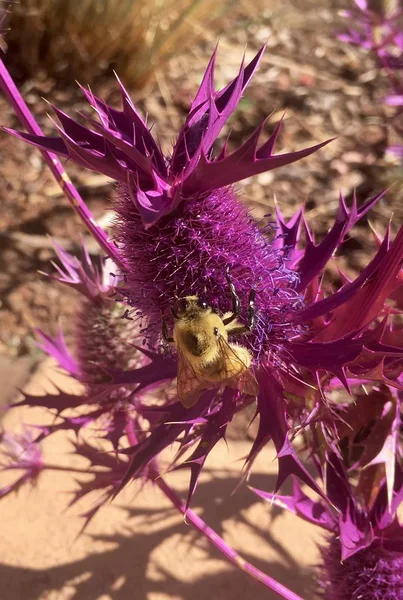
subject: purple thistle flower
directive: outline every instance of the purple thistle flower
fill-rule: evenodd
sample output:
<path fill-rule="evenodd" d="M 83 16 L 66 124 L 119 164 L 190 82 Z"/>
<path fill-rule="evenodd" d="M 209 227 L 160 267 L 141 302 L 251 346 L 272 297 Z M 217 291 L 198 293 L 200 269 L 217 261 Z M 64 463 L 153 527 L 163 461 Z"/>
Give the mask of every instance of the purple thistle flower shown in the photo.
<path fill-rule="evenodd" d="M 355 599 L 378 600 L 385 598 L 396 600 L 403 598 L 403 528 L 397 520 L 397 510 L 403 501 L 403 476 L 401 468 L 397 465 L 396 477 L 394 481 L 392 503 L 388 504 L 388 494 L 386 480 L 382 479 L 378 489 L 369 502 L 359 499 L 357 492 L 358 488 L 353 489 L 343 463 L 334 452 L 328 451 L 326 457 L 324 481 L 327 501 L 321 500 L 314 501 L 306 495 L 294 480 L 293 496 L 279 496 L 259 490 L 254 490 L 259 496 L 276 505 L 292 512 L 303 519 L 321 527 L 328 533 L 325 543 L 321 548 L 322 559 L 320 584 L 326 600 L 351 600 Z"/>
<path fill-rule="evenodd" d="M 339 39 L 362 47 L 372 51 L 376 51 L 379 57 L 383 57 L 389 60 L 397 59 L 396 65 L 391 65 L 392 68 L 399 68 L 397 53 L 393 51 L 395 48 L 403 50 L 403 36 L 401 30 L 401 23 L 402 11 L 399 0 L 396 2 L 384 2 L 354 0 L 353 10 L 343 11 L 343 15 L 349 20 L 349 23 L 354 23 L 354 28 L 349 29 L 348 33 L 339 35 Z"/>
<path fill-rule="evenodd" d="M 49 277 L 77 290 L 82 296 L 76 319 L 76 338 L 74 356 L 67 347 L 61 331 L 55 339 L 38 330 L 39 346 L 84 386 L 83 394 L 68 394 L 59 389 L 57 394 L 50 393 L 39 397 L 24 393 L 23 399 L 13 406 L 41 406 L 51 411 L 55 411 L 58 418 L 53 425 L 37 426 L 38 433 L 34 441 L 35 447 L 44 439 L 60 430 L 73 431 L 77 437 L 83 429 L 90 427 L 107 439 L 117 451 L 122 438 L 134 427 L 135 439 L 141 440 L 144 436 L 136 409 L 136 404 L 141 397 L 141 393 L 134 394 L 130 386 L 108 385 L 115 369 L 137 368 L 140 373 L 151 361 L 149 357 L 134 346 L 139 334 L 134 325 L 127 325 L 122 318 L 124 307 L 113 299 L 117 275 L 111 273 L 110 260 L 93 262 L 84 246 L 82 262 L 55 244 L 56 250 L 61 266 L 55 264 L 58 274 Z M 75 453 L 90 461 L 90 468 L 84 471 L 93 475 L 91 481 L 77 481 L 78 486 L 70 505 L 96 490 L 100 490 L 102 494 L 93 508 L 85 515 L 85 527 L 98 510 L 116 490 L 127 469 L 127 459 L 102 453 L 86 441 L 77 441 L 74 445 Z M 44 469 L 58 469 L 57 465 L 42 465 Z M 4 495 L 15 488 L 9 487 L 3 490 Z M 21 478 L 20 485 L 25 481 Z"/>
<path fill-rule="evenodd" d="M 195 407 L 186 410 L 175 398 L 153 407 L 142 400 L 143 391 L 157 388 L 175 377 L 175 357 L 159 355 L 155 349 L 161 334 L 161 315 L 167 315 L 175 297 L 197 295 L 221 313 L 232 310 L 232 302 L 226 279 L 227 268 L 244 307 L 252 287 L 256 289 L 257 327 L 241 341 L 253 355 L 253 366 L 260 388 L 256 407 L 261 419 L 257 436 L 246 462 L 249 470 L 257 453 L 272 438 L 277 449 L 279 463 L 278 488 L 291 472 L 321 492 L 296 455 L 290 440 L 290 395 L 299 399 L 293 422 L 306 426 L 331 419 L 332 411 L 326 394 L 335 375 L 349 391 L 355 381 L 388 381 L 397 386 L 402 364 L 401 330 L 389 316 L 389 305 L 401 284 L 399 277 L 403 252 L 403 228 L 391 244 L 388 231 L 374 258 L 355 281 L 347 281 L 333 294 L 321 284 L 323 269 L 358 220 L 382 197 L 382 193 L 359 207 L 355 196 L 350 210 L 341 196 L 336 221 L 324 239 L 317 245 L 300 211 L 287 224 L 277 210 L 277 225 L 258 226 L 238 200 L 233 184 L 248 176 L 282 166 L 311 154 L 323 144 L 290 154 L 272 154 L 281 123 L 263 146 L 257 147 L 263 125 L 239 149 L 228 155 L 225 147 L 216 158 L 211 148 L 228 117 L 232 114 L 259 61 L 262 50 L 227 87 L 216 92 L 213 84 L 214 54 L 170 157 L 164 157 L 121 84 L 123 111 L 116 111 L 84 89 L 101 122 L 90 120 L 91 129 L 85 128 L 57 109 L 59 137 L 49 138 L 12 132 L 19 137 L 43 149 L 67 156 L 77 163 L 115 178 L 121 184 L 116 235 L 125 264 L 122 284 L 116 285 L 120 300 L 132 307 L 149 349 L 142 348 L 140 364 L 131 365 L 115 351 L 115 325 L 103 319 L 112 317 L 111 298 L 99 289 L 100 275 L 86 282 L 88 267 L 72 266 L 72 258 L 61 257 L 67 274 L 60 279 L 82 291 L 90 305 L 84 305 L 76 356 L 82 379 L 92 386 L 86 401 L 98 406 L 90 415 L 62 423 L 76 431 L 105 411 L 104 399 L 123 393 L 124 404 L 132 408 L 114 429 L 113 446 L 117 449 L 130 413 L 140 434 L 125 452 L 130 458 L 129 466 L 116 491 L 131 480 L 141 476 L 162 450 L 179 439 L 181 452 L 195 444 L 194 454 L 185 463 L 191 470 L 190 500 L 207 455 L 224 433 L 234 414 L 254 400 L 232 389 L 204 391 Z M 45 343 L 54 354 L 60 355 L 61 342 L 52 343 Z M 91 351 L 94 325 L 101 335 Z M 145 419 L 151 426 L 145 433 L 136 419 Z M 54 407 L 57 399 L 48 397 L 44 403 Z M 107 370 L 103 365 L 112 355 Z M 102 372 L 110 376 L 99 381 Z M 300 236 L 305 231 L 305 247 Z M 66 397 L 67 404 L 75 401 Z"/>
<path fill-rule="evenodd" d="M 74 357 L 66 346 L 61 331 L 55 340 L 37 330 L 41 348 L 56 359 L 70 374 L 84 384 L 86 393 L 81 396 L 72 396 L 65 394 L 47 395 L 43 405 L 49 408 L 56 408 L 63 421 L 59 427 L 66 428 L 70 422 L 77 434 L 80 428 L 102 419 L 102 429 L 106 432 L 105 437 L 110 440 L 116 450 L 128 423 L 134 418 L 135 402 L 133 391 L 127 386 L 117 385 L 108 385 L 114 372 L 131 368 L 140 370 L 151 362 L 147 355 L 135 348 L 138 341 L 138 332 L 135 325 L 122 319 L 124 315 L 124 307 L 114 299 L 116 292 L 115 287 L 119 279 L 117 274 L 111 273 L 111 269 L 117 270 L 109 259 L 94 263 L 83 245 L 83 260 L 81 261 L 58 246 L 54 246 L 62 266 L 55 265 L 59 275 L 49 275 L 49 277 L 79 291 L 82 296 L 76 319 L 76 333 Z M 76 419 L 62 415 L 63 411 L 79 405 L 88 405 L 89 412 Z M 20 405 L 30 403 L 27 394 Z M 51 431 L 57 430 L 59 425 L 54 425 Z"/>

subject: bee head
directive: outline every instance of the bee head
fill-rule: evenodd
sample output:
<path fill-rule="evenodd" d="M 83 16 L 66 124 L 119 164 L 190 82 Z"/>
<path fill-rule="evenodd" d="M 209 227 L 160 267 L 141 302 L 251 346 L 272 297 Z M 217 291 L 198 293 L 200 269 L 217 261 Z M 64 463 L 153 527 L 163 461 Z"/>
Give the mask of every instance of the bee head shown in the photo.
<path fill-rule="evenodd" d="M 176 300 L 171 309 L 171 311 L 175 319 L 183 318 L 191 315 L 200 313 L 202 311 L 206 311 L 209 307 L 207 303 L 201 299 L 196 296 L 187 296 Z"/>

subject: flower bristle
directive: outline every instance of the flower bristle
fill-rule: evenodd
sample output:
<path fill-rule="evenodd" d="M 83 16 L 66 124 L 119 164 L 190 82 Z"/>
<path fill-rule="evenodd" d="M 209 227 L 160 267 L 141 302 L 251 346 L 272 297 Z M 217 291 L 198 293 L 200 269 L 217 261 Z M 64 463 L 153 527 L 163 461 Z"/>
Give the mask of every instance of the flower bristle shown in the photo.
<path fill-rule="evenodd" d="M 343 561 L 340 560 L 340 541 L 336 535 L 328 537 L 326 542 L 321 548 L 322 560 L 320 576 L 321 587 L 325 600 L 403 600 L 403 553 L 390 551 L 383 548 L 381 540 L 376 541 L 369 547 L 359 551 L 351 557 Z"/>
<path fill-rule="evenodd" d="M 299 276 L 287 267 L 284 248 L 274 248 L 272 243 L 276 236 L 271 225 L 258 226 L 244 205 L 239 201 L 233 188 L 221 188 L 204 196 L 190 198 L 180 204 L 175 210 L 148 229 L 144 228 L 139 214 L 128 193 L 123 190 L 117 208 L 119 219 L 117 225 L 117 238 L 124 253 L 128 258 L 128 270 L 125 276 L 125 285 L 119 290 L 143 320 L 145 334 L 149 335 L 151 345 L 155 345 L 161 330 L 161 315 L 170 318 L 169 309 L 176 297 L 195 295 L 203 299 L 222 314 L 232 310 L 232 300 L 226 277 L 227 269 L 242 304 L 245 308 L 252 288 L 256 290 L 257 321 L 255 330 L 245 339 L 245 343 L 252 349 L 256 357 L 274 348 L 278 348 L 284 340 L 293 338 L 300 328 L 292 323 L 292 316 L 302 305 L 302 299 L 295 289 Z"/>

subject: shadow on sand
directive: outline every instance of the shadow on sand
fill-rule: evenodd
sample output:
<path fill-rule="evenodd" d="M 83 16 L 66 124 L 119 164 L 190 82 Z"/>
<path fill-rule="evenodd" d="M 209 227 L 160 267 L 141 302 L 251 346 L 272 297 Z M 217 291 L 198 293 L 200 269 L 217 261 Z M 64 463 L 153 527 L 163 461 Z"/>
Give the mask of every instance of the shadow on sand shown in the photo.
<path fill-rule="evenodd" d="M 276 600 L 278 596 L 223 559 L 220 563 L 220 553 L 186 525 L 173 509 L 147 510 L 124 506 L 127 513 L 126 531 L 120 534 L 92 536 L 104 549 L 79 560 L 42 570 L 0 564 L 0 600 L 57 600 L 169 600 Z M 286 546 L 270 535 L 270 531 L 244 519 L 243 511 L 260 500 L 244 486 L 231 495 L 240 479 L 237 475 L 232 476 L 227 473 L 205 483 L 200 483 L 194 503 L 195 510 L 221 535 L 225 521 L 232 518 L 236 524 L 234 529 L 248 527 L 261 539 L 262 547 L 269 545 L 275 550 L 278 560 L 270 563 L 249 554 L 247 548 L 241 552 L 244 558 L 300 595 L 307 600 L 313 597 L 312 570 L 302 569 L 294 560 Z M 206 564 L 205 572 L 201 569 L 190 577 L 179 576 L 182 567 L 168 560 L 162 565 L 152 557 L 153 552 L 165 539 L 175 536 L 183 548 L 182 555 L 189 555 L 196 546 L 198 554 Z M 252 481 L 253 486 L 273 489 L 275 477 L 255 475 Z M 142 533 L 133 531 L 136 522 L 141 522 Z M 185 562 L 182 568 L 187 569 Z"/>

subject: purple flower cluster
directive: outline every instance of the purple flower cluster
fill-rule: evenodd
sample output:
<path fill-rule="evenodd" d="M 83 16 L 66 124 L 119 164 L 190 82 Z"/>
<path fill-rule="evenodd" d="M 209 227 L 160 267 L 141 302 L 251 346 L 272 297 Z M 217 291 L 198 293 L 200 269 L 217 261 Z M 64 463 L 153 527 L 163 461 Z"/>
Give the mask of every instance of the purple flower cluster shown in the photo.
<path fill-rule="evenodd" d="M 392 122 L 398 138 L 403 138 L 403 127 L 399 123 L 399 119 L 403 113 L 403 9 L 401 0 L 389 2 L 376 2 L 369 0 L 354 0 L 355 5 L 352 10 L 342 11 L 349 23 L 354 22 L 354 28 L 349 27 L 347 33 L 339 35 L 339 39 L 360 47 L 375 55 L 379 67 L 385 70 L 389 80 L 391 91 L 385 98 L 385 104 L 397 108 Z M 403 144 L 395 144 L 388 147 L 389 152 L 398 158 L 403 160 Z"/>
<path fill-rule="evenodd" d="M 70 353 L 61 333 L 54 339 L 38 331 L 41 347 L 86 388 L 82 395 L 61 393 L 41 396 L 25 395 L 19 405 L 47 407 L 58 419 L 38 432 L 36 443 L 60 430 L 80 431 L 94 422 L 117 456 L 99 452 L 87 442 L 76 442 L 76 452 L 90 460 L 93 480 L 81 484 L 72 502 L 97 489 L 100 500 L 86 518 L 86 523 L 108 498 L 115 496 L 124 486 L 137 479 L 154 481 L 170 497 L 158 470 L 159 453 L 175 442 L 179 447 L 173 467 L 190 469 L 189 493 L 185 506 L 172 499 L 196 527 L 200 527 L 189 506 L 208 454 L 224 436 L 233 416 L 256 399 L 232 387 L 218 386 L 204 391 L 196 404 L 187 410 L 178 400 L 175 387 L 177 355 L 160 351 L 162 315 L 169 321 L 173 299 L 196 294 L 223 315 L 233 307 L 226 276 L 228 271 L 244 308 L 252 287 L 256 292 L 256 327 L 241 340 L 252 356 L 252 368 L 260 389 L 255 404 L 260 423 L 245 465 L 245 478 L 262 448 L 272 440 L 277 451 L 278 477 L 274 491 L 257 493 L 330 531 L 329 547 L 324 550 L 324 587 L 328 599 L 359 598 L 340 569 L 328 567 L 342 558 L 344 568 L 367 561 L 386 572 L 395 559 L 401 565 L 401 529 L 396 520 L 396 509 L 402 498 L 400 427 L 403 354 L 402 324 L 398 317 L 403 307 L 402 283 L 403 229 L 391 241 L 389 228 L 370 262 L 353 281 L 341 273 L 341 286 L 332 290 L 323 277 L 325 267 L 357 222 L 382 198 L 383 193 L 360 204 L 354 196 L 351 207 L 341 195 L 334 224 L 318 244 L 300 209 L 287 223 L 277 208 L 276 221 L 258 225 L 240 202 L 234 184 L 244 178 L 295 162 L 324 146 L 328 142 L 287 154 L 273 153 L 281 121 L 267 141 L 259 145 L 263 125 L 239 148 L 228 155 L 226 145 L 218 152 L 213 146 L 225 122 L 232 115 L 261 57 L 263 48 L 247 66 L 242 63 L 238 76 L 220 91 L 214 88 L 214 54 L 170 155 L 165 157 L 120 82 L 123 110 L 115 110 L 90 92 L 82 90 L 99 119 L 89 118 L 85 127 L 56 108 L 58 137 L 44 137 L 35 131 L 10 133 L 42 149 L 114 178 L 119 184 L 115 244 L 99 237 L 102 248 L 109 244 L 111 257 L 94 265 L 85 251 L 82 262 L 57 247 L 61 267 L 53 278 L 81 292 L 82 301 L 77 320 L 76 348 Z M 319 473 L 316 480 L 307 468 L 304 453 L 297 453 L 293 439 L 299 432 Z M 288 476 L 294 476 L 294 496 L 287 498 L 276 493 Z M 321 498 L 314 502 L 299 488 L 298 479 L 312 488 Z M 297 598 L 265 579 L 265 583 L 287 598 Z M 336 592 L 336 579 L 345 581 L 346 595 Z M 344 391 L 343 401 L 334 401 L 334 394 Z M 362 597 L 371 600 L 379 597 L 366 591 Z M 401 590 L 399 577 L 392 585 Z M 82 212 L 85 223 L 91 219 Z"/>

